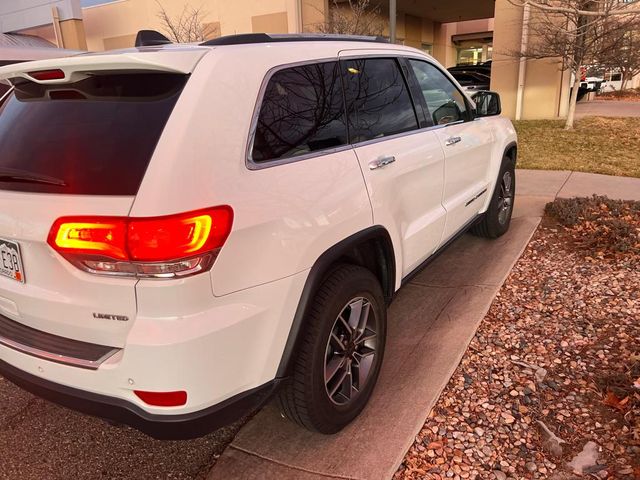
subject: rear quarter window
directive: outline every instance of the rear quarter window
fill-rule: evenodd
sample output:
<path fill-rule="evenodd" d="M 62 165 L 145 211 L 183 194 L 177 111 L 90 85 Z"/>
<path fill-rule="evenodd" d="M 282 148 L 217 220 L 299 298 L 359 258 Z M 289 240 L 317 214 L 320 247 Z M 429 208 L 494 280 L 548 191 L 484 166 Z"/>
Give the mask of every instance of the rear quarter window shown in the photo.
<path fill-rule="evenodd" d="M 411 97 L 403 75 L 396 60 L 392 58 L 367 58 L 341 61 L 342 71 L 345 85 L 346 108 L 348 116 L 350 139 L 353 144 L 405 132 L 419 128 L 418 122 Z"/>
<path fill-rule="evenodd" d="M 0 190 L 46 193 L 95 195 L 135 195 L 138 189 L 160 136 L 187 79 L 186 75 L 155 73 L 115 74 L 90 76 L 74 83 L 47 85 L 19 80 L 0 108 Z"/>
<path fill-rule="evenodd" d="M 347 130 L 343 109 L 343 95 L 338 62 L 323 62 L 286 68 L 275 72 L 268 81 L 264 93 L 256 125 L 251 152 L 251 160 L 258 163 L 273 160 L 287 159 L 340 146 L 347 144 Z"/>

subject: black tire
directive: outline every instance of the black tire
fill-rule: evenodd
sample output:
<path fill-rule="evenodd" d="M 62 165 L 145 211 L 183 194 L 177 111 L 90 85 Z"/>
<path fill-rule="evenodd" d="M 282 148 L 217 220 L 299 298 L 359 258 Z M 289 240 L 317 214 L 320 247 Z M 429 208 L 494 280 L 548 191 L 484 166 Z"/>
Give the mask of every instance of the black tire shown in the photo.
<path fill-rule="evenodd" d="M 498 238 L 508 231 L 514 206 L 516 186 L 515 167 L 515 162 L 510 156 L 504 155 L 491 201 L 487 210 L 479 221 L 472 227 L 471 231 L 474 235 L 492 239 Z M 511 180 L 509 188 L 506 188 L 505 183 L 506 174 Z"/>
<path fill-rule="evenodd" d="M 386 307 L 382 289 L 376 277 L 368 270 L 357 265 L 339 265 L 326 279 L 313 299 L 309 315 L 305 320 L 305 327 L 290 380 L 280 391 L 277 398 L 282 413 L 288 418 L 309 430 L 327 434 L 336 433 L 352 421 L 364 408 L 376 383 L 383 357 L 386 337 Z M 360 337 L 361 347 L 357 345 L 357 328 L 351 332 L 353 340 L 346 338 L 339 339 L 349 326 L 350 322 L 340 322 L 339 315 L 356 318 L 358 312 L 357 305 L 361 301 L 361 312 L 369 312 L 358 316 L 367 325 L 375 325 L 375 330 L 364 328 Z M 337 345 L 344 345 L 345 365 L 332 377 L 326 372 L 331 372 L 341 356 Z M 330 392 L 343 376 L 346 380 L 341 383 L 336 393 L 331 396 Z M 352 397 L 341 404 L 346 398 L 342 392 L 348 392 Z M 363 355 L 357 367 L 355 359 L 359 354 Z M 325 384 L 325 376 L 331 377 L 331 382 Z M 362 368 L 362 384 L 358 383 L 361 377 L 359 368 Z M 367 359 L 367 373 L 365 373 L 365 355 Z M 368 353 L 372 348 L 376 354 Z M 358 389 L 354 390 L 357 382 Z"/>

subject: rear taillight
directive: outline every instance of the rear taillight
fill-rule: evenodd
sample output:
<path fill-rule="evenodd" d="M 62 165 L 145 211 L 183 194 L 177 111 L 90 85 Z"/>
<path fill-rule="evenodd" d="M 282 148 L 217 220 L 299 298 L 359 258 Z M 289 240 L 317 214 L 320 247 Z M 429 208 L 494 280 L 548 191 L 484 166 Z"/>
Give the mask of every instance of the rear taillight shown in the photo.
<path fill-rule="evenodd" d="M 53 224 L 48 237 L 48 243 L 69 261 L 80 268 L 91 273 L 126 276 L 169 278 L 193 274 L 209 269 L 231 230 L 233 219 L 233 212 L 230 206 L 219 206 L 204 210 L 162 217 L 142 218 L 118 217 L 61 217 Z"/>

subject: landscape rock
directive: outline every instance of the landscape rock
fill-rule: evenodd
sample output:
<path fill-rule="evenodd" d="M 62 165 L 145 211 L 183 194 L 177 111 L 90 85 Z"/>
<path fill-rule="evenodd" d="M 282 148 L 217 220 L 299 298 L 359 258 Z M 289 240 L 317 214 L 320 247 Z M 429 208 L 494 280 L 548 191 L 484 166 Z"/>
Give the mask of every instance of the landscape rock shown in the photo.
<path fill-rule="evenodd" d="M 598 455 L 598 445 L 592 441 L 588 441 L 583 448 L 581 452 L 576 455 L 568 465 L 572 469 L 575 474 L 581 475 L 584 473 L 589 473 L 589 469 L 597 465 Z"/>

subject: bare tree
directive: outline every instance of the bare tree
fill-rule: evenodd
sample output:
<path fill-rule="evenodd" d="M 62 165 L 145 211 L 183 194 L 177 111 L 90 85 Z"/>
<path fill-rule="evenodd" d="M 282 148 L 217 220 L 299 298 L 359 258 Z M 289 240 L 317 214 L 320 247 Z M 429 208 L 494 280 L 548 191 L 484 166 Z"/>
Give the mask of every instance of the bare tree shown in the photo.
<path fill-rule="evenodd" d="M 155 0 L 161 10 L 157 15 L 163 27 L 164 31 L 172 41 L 179 43 L 199 42 L 215 36 L 219 36 L 219 33 L 213 25 L 204 21 L 207 12 L 203 11 L 201 7 L 194 7 L 186 3 L 179 15 L 170 15 L 162 5 L 159 0 Z"/>
<path fill-rule="evenodd" d="M 340 2 L 337 0 L 333 0 L 326 23 L 315 25 L 315 28 L 322 33 L 339 34 L 359 35 L 382 36 L 384 29 L 384 22 L 381 16 L 381 7 L 378 5 L 373 5 L 371 0 L 349 0 Z"/>
<path fill-rule="evenodd" d="M 622 80 L 621 91 L 626 89 L 627 82 L 640 73 L 640 29 L 635 29 L 624 32 L 620 32 L 621 36 L 609 38 L 605 41 L 612 42 L 616 45 L 615 48 L 611 48 L 611 54 L 605 58 L 601 59 L 600 65 L 608 70 L 619 71 L 622 75 Z"/>
<path fill-rule="evenodd" d="M 523 51 L 511 52 L 516 56 L 532 59 L 560 59 L 562 70 L 569 70 L 574 78 L 565 129 L 573 129 L 578 90 L 580 86 L 580 70 L 582 66 L 601 63 L 602 59 L 607 58 L 619 50 L 624 33 L 636 29 L 640 22 L 640 10 L 636 5 L 614 0 L 508 0 L 514 5 L 530 9 L 529 22 L 524 28 L 528 28 L 533 41 L 529 43 Z"/>

